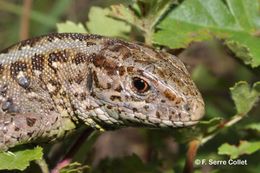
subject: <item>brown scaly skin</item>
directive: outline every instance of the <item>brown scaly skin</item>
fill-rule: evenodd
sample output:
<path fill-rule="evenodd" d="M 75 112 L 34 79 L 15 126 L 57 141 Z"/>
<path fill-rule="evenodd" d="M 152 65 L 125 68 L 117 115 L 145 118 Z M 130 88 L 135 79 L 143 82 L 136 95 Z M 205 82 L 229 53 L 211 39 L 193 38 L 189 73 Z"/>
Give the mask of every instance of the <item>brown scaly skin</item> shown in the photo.
<path fill-rule="evenodd" d="M 77 127 L 83 122 L 88 126 L 98 129 L 109 127 L 133 126 L 162 128 L 163 127 L 183 127 L 196 124 L 204 113 L 204 103 L 200 94 L 182 62 L 173 55 L 133 43 L 129 43 L 124 41 L 95 35 L 71 34 L 51 34 L 49 35 L 23 41 L 7 49 L 0 54 L 0 150 L 6 150 L 11 147 L 24 143 L 54 140 L 65 135 Z"/>

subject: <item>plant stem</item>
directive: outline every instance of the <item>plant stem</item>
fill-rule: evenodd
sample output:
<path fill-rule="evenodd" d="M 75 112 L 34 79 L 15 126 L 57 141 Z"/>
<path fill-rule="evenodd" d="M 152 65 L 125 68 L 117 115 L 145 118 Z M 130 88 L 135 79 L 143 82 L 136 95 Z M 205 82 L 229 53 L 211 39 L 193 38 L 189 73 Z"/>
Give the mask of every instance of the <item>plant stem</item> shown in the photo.
<path fill-rule="evenodd" d="M 24 0 L 23 5 L 22 13 L 21 18 L 20 35 L 20 40 L 24 40 L 28 38 L 29 36 L 29 26 L 30 22 L 29 22 L 32 3 L 32 0 Z"/>
<path fill-rule="evenodd" d="M 153 31 L 151 30 L 147 31 L 146 31 L 144 35 L 145 40 L 145 44 L 148 45 L 152 45 L 152 37 Z"/>
<path fill-rule="evenodd" d="M 202 138 L 201 143 L 202 146 L 204 144 L 213 138 L 224 128 L 230 127 L 231 126 L 238 122 L 244 117 L 245 117 L 246 114 L 237 114 L 233 116 L 230 120 L 225 122 L 225 123 L 219 125 L 219 127 L 215 132 L 208 135 Z"/>
<path fill-rule="evenodd" d="M 189 143 L 186 159 L 185 166 L 183 172 L 184 173 L 192 173 L 194 168 L 193 165 L 195 157 L 197 153 L 198 148 L 200 144 L 200 141 L 198 140 L 193 140 L 189 142 Z"/>
<path fill-rule="evenodd" d="M 68 152 L 57 164 L 51 171 L 51 173 L 58 173 L 60 169 L 61 170 L 64 167 L 68 165 L 69 165 L 72 160 L 74 155 L 75 155 L 82 145 L 87 138 L 91 133 L 94 130 L 87 128 L 86 130 L 82 132 L 82 133 L 77 140 L 72 146 Z"/>
<path fill-rule="evenodd" d="M 49 173 L 49 169 L 47 164 L 45 160 L 43 159 L 39 160 L 34 161 L 39 165 L 39 166 L 41 169 L 42 173 Z"/>
<path fill-rule="evenodd" d="M 50 17 L 45 14 L 35 11 L 32 10 L 31 13 L 30 18 L 35 21 L 46 26 L 49 26 L 53 27 L 56 23 L 56 21 Z M 6 11 L 10 13 L 12 13 L 17 15 L 21 15 L 22 13 L 22 7 L 13 3 L 7 1 L 1 0 L 0 1 L 0 8 L 2 11 Z"/>

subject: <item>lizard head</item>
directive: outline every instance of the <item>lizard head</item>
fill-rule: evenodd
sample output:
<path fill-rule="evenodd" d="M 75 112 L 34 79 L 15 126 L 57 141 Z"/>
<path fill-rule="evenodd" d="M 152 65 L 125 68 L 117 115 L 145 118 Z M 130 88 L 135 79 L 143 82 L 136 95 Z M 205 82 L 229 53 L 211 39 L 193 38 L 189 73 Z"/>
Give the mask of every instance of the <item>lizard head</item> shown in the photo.
<path fill-rule="evenodd" d="M 196 124 L 202 117 L 204 113 L 204 103 L 202 97 L 187 71 L 183 63 L 176 57 L 167 53 L 158 51 L 144 46 L 123 42 L 115 42 L 101 51 L 101 57 L 96 57 L 94 64 L 98 66 L 99 61 L 102 60 L 102 67 L 98 68 L 94 71 L 92 94 L 100 107 L 96 109 L 95 113 L 96 119 L 99 123 L 107 122 L 107 124 L 114 124 L 127 126 L 158 127 L 181 127 Z M 103 116 L 97 117 L 101 114 Z"/>

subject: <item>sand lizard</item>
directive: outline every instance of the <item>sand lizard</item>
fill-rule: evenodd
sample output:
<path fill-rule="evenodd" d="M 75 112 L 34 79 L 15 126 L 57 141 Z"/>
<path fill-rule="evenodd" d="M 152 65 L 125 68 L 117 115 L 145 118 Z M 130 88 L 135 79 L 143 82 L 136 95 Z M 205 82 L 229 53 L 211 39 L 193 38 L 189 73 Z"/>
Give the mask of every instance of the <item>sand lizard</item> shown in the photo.
<path fill-rule="evenodd" d="M 23 41 L 2 51 L 0 55 L 0 150 L 4 150 L 20 144 L 38 141 L 49 141 L 61 137 L 82 124 L 98 129 L 109 127 L 135 126 L 144 127 L 183 127 L 196 124 L 204 113 L 204 103 L 200 93 L 191 79 L 183 63 L 173 55 L 142 45 L 96 35 L 89 35 L 69 33 L 59 34 L 54 33 L 49 35 L 34 38 Z"/>

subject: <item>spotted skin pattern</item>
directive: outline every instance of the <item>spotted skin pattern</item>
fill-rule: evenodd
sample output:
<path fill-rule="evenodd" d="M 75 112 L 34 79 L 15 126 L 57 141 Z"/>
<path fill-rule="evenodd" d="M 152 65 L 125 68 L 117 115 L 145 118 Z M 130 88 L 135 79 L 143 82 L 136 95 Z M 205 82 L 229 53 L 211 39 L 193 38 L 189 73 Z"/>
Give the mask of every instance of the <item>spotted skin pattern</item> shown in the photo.
<path fill-rule="evenodd" d="M 186 127 L 197 123 L 204 113 L 204 103 L 200 93 L 191 79 L 183 63 L 176 57 L 167 53 L 159 51 L 149 47 L 116 39 L 108 38 L 96 35 L 88 35 L 68 33 L 62 34 L 52 34 L 23 41 L 2 51 L 0 55 L 0 150 L 6 150 L 17 145 L 33 142 L 50 141 L 63 137 L 78 127 L 83 123 L 87 126 L 102 130 L 111 127 L 133 126 L 159 128 Z"/>

